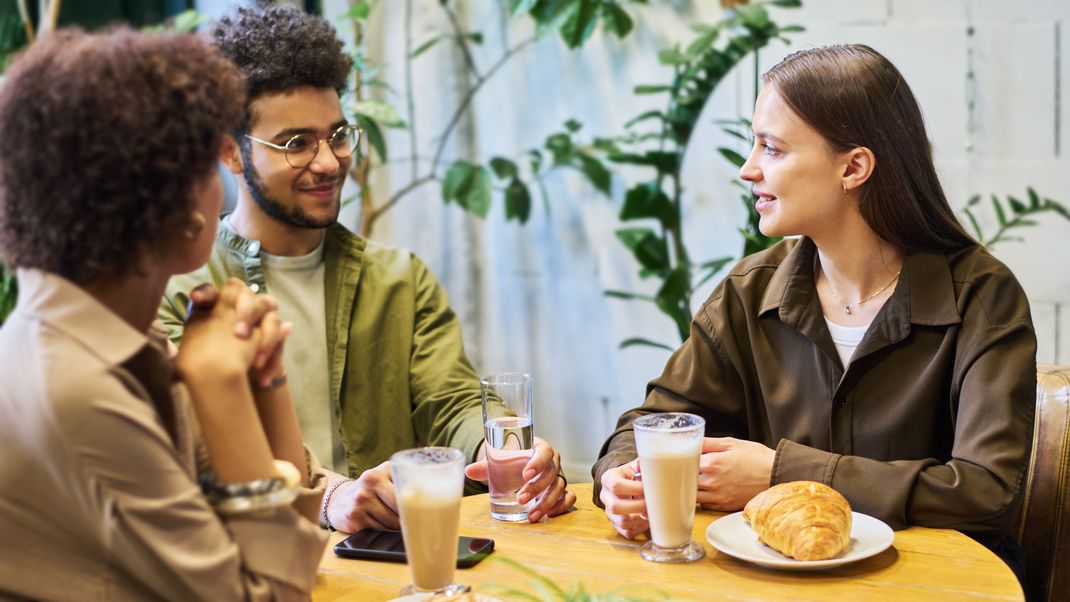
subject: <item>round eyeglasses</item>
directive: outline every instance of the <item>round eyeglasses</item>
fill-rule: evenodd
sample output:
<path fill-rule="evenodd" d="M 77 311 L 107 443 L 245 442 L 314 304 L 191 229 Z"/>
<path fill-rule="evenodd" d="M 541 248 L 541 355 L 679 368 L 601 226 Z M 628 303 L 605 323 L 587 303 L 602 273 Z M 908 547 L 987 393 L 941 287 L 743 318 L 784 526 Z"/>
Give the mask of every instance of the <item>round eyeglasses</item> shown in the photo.
<path fill-rule="evenodd" d="M 313 133 L 302 133 L 293 136 L 284 144 L 280 145 L 248 134 L 243 134 L 246 138 L 273 149 L 284 152 L 287 163 L 296 168 L 304 168 L 311 164 L 318 153 L 320 139 Z M 332 132 L 325 140 L 332 153 L 339 160 L 350 157 L 358 145 L 361 137 L 362 131 L 357 125 L 349 124 L 340 127 Z"/>

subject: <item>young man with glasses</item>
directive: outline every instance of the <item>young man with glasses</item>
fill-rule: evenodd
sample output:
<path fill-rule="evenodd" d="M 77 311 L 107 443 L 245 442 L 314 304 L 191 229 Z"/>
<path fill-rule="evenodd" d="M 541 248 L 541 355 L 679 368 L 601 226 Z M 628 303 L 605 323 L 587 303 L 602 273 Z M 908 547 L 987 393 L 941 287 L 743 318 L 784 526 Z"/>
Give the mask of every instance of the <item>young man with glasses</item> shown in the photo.
<path fill-rule="evenodd" d="M 269 292 L 279 300 L 281 316 L 295 325 L 285 347 L 288 378 L 306 442 L 324 465 L 336 469 L 326 488 L 321 521 L 324 526 L 350 532 L 363 527 L 400 528 L 387 458 L 395 451 L 424 444 L 461 448 L 472 463 L 483 459 L 483 427 L 478 376 L 464 354 L 459 324 L 440 285 L 424 264 L 411 253 L 363 239 L 337 223 L 342 188 L 361 134 L 345 117 L 339 95 L 346 89 L 351 63 L 333 29 L 325 20 L 283 5 L 261 9 L 240 8 L 214 28 L 216 43 L 247 77 L 248 95 L 245 123 L 220 153 L 223 164 L 238 177 L 238 201 L 234 212 L 222 217 L 211 259 L 202 270 L 172 279 L 159 314 L 179 342 L 189 291 L 206 280 L 221 285 L 229 276 L 244 280 L 255 292 Z M 545 441 L 537 440 L 535 455 L 524 471 L 529 481 L 521 491 L 520 499 L 538 499 L 529 516 L 532 521 L 564 512 L 576 501 L 560 474 L 560 457 Z M 485 463 L 470 468 L 470 477 L 485 478 Z"/>

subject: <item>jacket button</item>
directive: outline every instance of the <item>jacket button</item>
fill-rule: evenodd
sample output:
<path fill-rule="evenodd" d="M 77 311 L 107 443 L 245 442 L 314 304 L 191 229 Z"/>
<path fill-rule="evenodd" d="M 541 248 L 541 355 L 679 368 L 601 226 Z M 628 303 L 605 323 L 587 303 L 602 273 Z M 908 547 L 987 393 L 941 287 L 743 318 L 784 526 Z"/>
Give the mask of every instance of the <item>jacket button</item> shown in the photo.
<path fill-rule="evenodd" d="M 258 292 L 260 287 L 257 283 L 253 283 L 249 285 L 250 290 L 255 293 L 257 293 Z"/>
<path fill-rule="evenodd" d="M 840 407 L 845 407 L 847 404 L 847 400 L 844 398 L 842 398 L 837 402 Z"/>

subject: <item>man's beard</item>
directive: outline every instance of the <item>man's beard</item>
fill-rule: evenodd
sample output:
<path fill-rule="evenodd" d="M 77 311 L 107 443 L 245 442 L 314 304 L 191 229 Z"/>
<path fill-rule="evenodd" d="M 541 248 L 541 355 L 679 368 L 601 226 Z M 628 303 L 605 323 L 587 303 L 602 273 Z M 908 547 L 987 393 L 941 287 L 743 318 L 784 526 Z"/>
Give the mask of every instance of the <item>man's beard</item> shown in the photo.
<path fill-rule="evenodd" d="M 336 207 L 334 215 L 325 219 L 317 220 L 308 215 L 301 207 L 287 207 L 269 195 L 262 183 L 261 179 L 252 162 L 248 143 L 239 145 L 243 161 L 243 176 L 250 194 L 254 201 L 263 213 L 269 217 L 283 224 L 306 229 L 321 229 L 326 228 L 336 223 L 340 209 L 340 202 Z"/>

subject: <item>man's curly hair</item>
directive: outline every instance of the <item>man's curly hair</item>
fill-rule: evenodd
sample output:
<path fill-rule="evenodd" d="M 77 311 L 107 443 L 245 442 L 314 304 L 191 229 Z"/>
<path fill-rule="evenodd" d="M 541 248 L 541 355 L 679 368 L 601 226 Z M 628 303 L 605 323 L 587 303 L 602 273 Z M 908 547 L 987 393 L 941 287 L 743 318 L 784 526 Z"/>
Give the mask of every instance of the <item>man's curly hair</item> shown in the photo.
<path fill-rule="evenodd" d="M 321 17 L 310 15 L 288 5 L 276 5 L 263 8 L 239 7 L 232 16 L 222 18 L 216 25 L 213 32 L 216 43 L 226 57 L 233 61 L 246 78 L 248 95 L 247 106 L 262 95 L 283 92 L 302 86 L 335 89 L 340 96 L 346 91 L 352 60 L 346 54 L 333 26 Z M 243 129 L 247 130 L 256 117 L 247 112 Z"/>
<path fill-rule="evenodd" d="M 145 34 L 122 28 L 91 35 L 78 30 L 60 30 L 34 44 L 14 62 L 0 91 L 0 251 L 11 265 L 53 272 L 81 285 L 104 275 L 129 273 L 146 254 L 171 242 L 187 227 L 194 206 L 193 187 L 213 172 L 224 135 L 238 125 L 243 113 L 244 83 L 238 71 L 208 42 L 194 35 Z"/>

